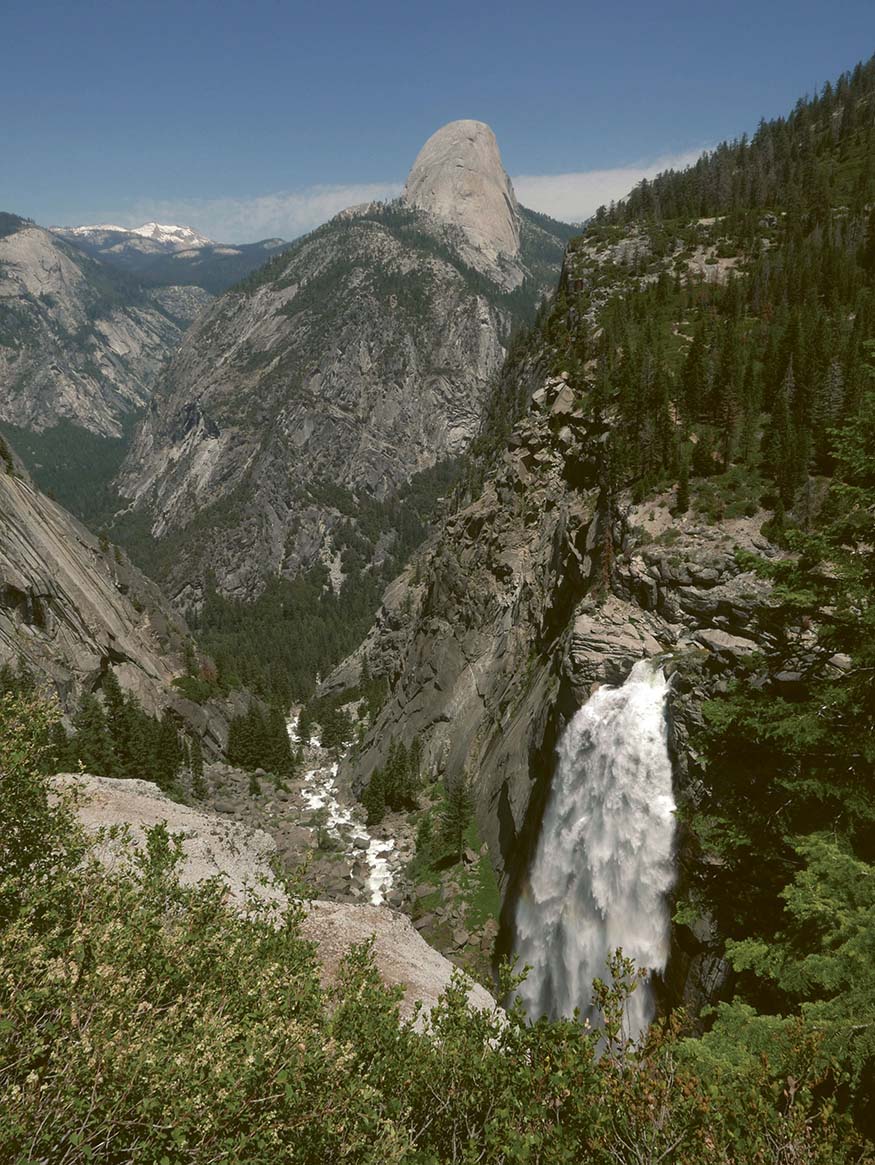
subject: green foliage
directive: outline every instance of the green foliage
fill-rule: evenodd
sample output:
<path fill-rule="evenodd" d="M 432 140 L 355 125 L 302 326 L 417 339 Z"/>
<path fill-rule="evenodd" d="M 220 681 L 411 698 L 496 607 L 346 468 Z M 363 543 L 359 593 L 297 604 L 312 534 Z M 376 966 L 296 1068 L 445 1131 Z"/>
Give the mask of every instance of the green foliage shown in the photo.
<path fill-rule="evenodd" d="M 16 903 L 0 920 L 0 1153 L 5 1161 L 50 1160 L 75 1165 L 97 1160 L 183 1163 L 216 1159 L 239 1165 L 349 1160 L 369 1165 L 482 1161 L 494 1165 L 562 1165 L 671 1160 L 679 1165 L 724 1165 L 728 1161 L 778 1160 L 796 1165 L 836 1165 L 861 1159 L 851 1133 L 835 1115 L 805 1054 L 782 1056 L 780 1075 L 761 1059 L 730 1076 L 697 1074 L 672 1029 L 657 1027 L 640 1049 L 623 1041 L 621 1017 L 636 976 L 616 955 L 614 984 L 602 991 L 609 1050 L 598 1058 L 598 1036 L 570 1021 L 529 1023 L 518 1005 L 504 1015 L 471 1011 L 458 975 L 420 1031 L 398 1017 L 399 990 L 380 983 L 368 944 L 348 951 L 327 989 L 312 946 L 299 935 L 300 908 L 292 904 L 281 919 L 254 899 L 244 914 L 229 908 L 222 879 L 182 888 L 176 879 L 182 841 L 160 826 L 152 830 L 130 869 L 103 870 L 71 832 L 65 807 L 50 804 L 40 773 L 40 712 L 32 701 L 2 720 L 0 772 L 15 765 L 47 839 L 58 839 L 50 855 L 26 840 L 0 868 L 5 902 Z M 501 989 L 509 993 L 518 981 L 505 972 Z"/>
<path fill-rule="evenodd" d="M 53 727 L 59 717 L 57 708 L 48 702 L 33 686 L 22 684 L 15 690 L 6 670 L 0 692 L 0 820 L 3 824 L 0 834 L 0 927 L 17 913 L 26 896 L 51 881 L 62 849 L 70 843 L 71 822 L 66 809 L 50 804 L 43 774 L 53 766 Z"/>
<path fill-rule="evenodd" d="M 119 499 L 113 483 L 130 443 L 130 436 L 137 418 L 131 415 L 125 426 L 125 435 L 119 439 L 100 436 L 64 420 L 51 428 L 38 433 L 6 424 L 0 426 L 23 461 L 37 485 L 95 531 L 109 525 L 119 505 Z"/>
<path fill-rule="evenodd" d="M 73 734 L 68 737 L 57 714 L 52 716 L 43 753 L 44 770 L 52 772 L 78 768 L 96 775 L 120 778 L 136 778 L 153 781 L 166 791 L 176 791 L 178 775 L 188 756 L 176 721 L 167 712 L 159 721 L 145 713 L 133 693 L 123 693 L 113 672 L 108 670 L 102 677 L 99 693 L 84 691 L 72 719 Z M 26 669 L 15 670 L 5 664 L 0 670 L 0 694 L 20 699 L 38 696 L 36 683 Z M 203 780 L 203 762 L 200 741 L 196 741 Z"/>
<path fill-rule="evenodd" d="M 294 770 L 294 765 L 284 712 L 276 707 L 265 708 L 253 701 L 247 712 L 232 719 L 230 723 L 227 752 L 229 762 L 248 770 L 261 768 L 279 778 L 291 776 Z"/>
<path fill-rule="evenodd" d="M 844 204 L 857 207 L 868 202 L 873 178 L 872 154 L 875 135 L 871 114 L 875 98 L 875 57 L 825 86 L 815 97 L 799 101 L 790 117 L 761 122 L 754 136 L 725 142 L 683 171 L 667 171 L 651 181 L 645 180 L 622 202 L 599 215 L 599 222 L 620 223 L 649 218 L 659 220 L 724 214 L 755 206 L 804 211 L 822 222 L 833 205 Z"/>
<path fill-rule="evenodd" d="M 26 227 L 34 225 L 33 220 L 24 218 L 8 212 L 0 212 L 0 238 L 4 238 L 13 234 Z"/>
<path fill-rule="evenodd" d="M 179 690 L 186 698 L 194 702 L 203 704 L 221 692 L 221 688 L 215 681 L 194 675 L 184 675 L 173 680 L 173 686 Z"/>
<path fill-rule="evenodd" d="M 827 834 L 813 834 L 797 842 L 794 848 L 803 865 L 781 893 L 785 908 L 781 928 L 771 940 L 749 939 L 729 943 L 726 950 L 737 971 L 750 971 L 776 985 L 783 996 L 800 1006 L 807 1023 L 825 1034 L 825 1050 L 849 1066 L 857 1083 L 868 1073 L 866 1105 L 875 1103 L 875 890 L 875 867 L 855 857 L 848 845 Z"/>
<path fill-rule="evenodd" d="M 441 815 L 440 826 L 440 845 L 457 861 L 461 860 L 465 844 L 465 835 L 473 815 L 473 804 L 469 789 L 467 776 L 462 776 L 447 788 L 445 800 Z"/>
<path fill-rule="evenodd" d="M 361 800 L 367 811 L 367 825 L 372 826 L 381 821 L 387 810 L 395 812 L 416 807 L 417 795 L 421 781 L 421 742 L 415 738 L 410 749 L 400 740 L 391 740 L 385 765 L 374 770 L 361 794 Z"/>
<path fill-rule="evenodd" d="M 770 646 L 748 682 L 737 682 L 704 706 L 704 726 L 691 742 L 702 766 L 704 796 L 687 819 L 702 850 L 719 858 L 719 867 L 700 862 L 695 890 L 715 914 L 737 972 L 740 1001 L 772 1015 L 800 1014 L 805 1033 L 814 1033 L 849 1091 L 852 1109 L 868 1130 L 875 1107 L 875 982 L 871 974 L 875 867 L 875 806 L 871 779 L 875 766 L 875 490 L 875 390 L 865 388 L 855 413 L 832 433 L 830 452 L 835 475 L 824 491 L 817 523 L 804 530 L 785 522 L 786 557 L 770 560 L 741 555 L 741 564 L 772 580 L 772 606 L 762 614 L 760 632 Z"/>
<path fill-rule="evenodd" d="M 875 57 L 810 101 L 800 102 L 792 116 L 761 126 L 754 138 L 722 146 L 682 173 L 668 173 L 644 184 L 620 205 L 600 213 L 571 247 L 563 281 L 533 345 L 547 351 L 554 372 L 567 371 L 592 419 L 609 426 L 611 439 L 601 458 L 600 475 L 605 486 L 632 487 L 637 499 L 686 473 L 699 482 L 740 471 L 752 482 L 762 474 L 761 497 L 746 497 L 742 512 L 752 514 L 760 501 L 780 515 L 805 504 L 812 474 L 832 475 L 834 464 L 829 430 L 855 422 L 865 385 L 864 340 L 875 332 L 875 168 L 872 163 L 875 129 L 859 110 L 875 101 Z M 718 255 L 732 255 L 733 269 L 706 279 L 688 266 L 696 252 L 719 268 Z M 703 512 L 715 520 L 724 515 L 720 505 L 707 499 Z"/>
<path fill-rule="evenodd" d="M 198 800 L 204 800 L 209 792 L 205 780 L 201 739 L 195 735 L 191 743 L 191 749 L 190 768 L 192 780 L 192 795 Z"/>

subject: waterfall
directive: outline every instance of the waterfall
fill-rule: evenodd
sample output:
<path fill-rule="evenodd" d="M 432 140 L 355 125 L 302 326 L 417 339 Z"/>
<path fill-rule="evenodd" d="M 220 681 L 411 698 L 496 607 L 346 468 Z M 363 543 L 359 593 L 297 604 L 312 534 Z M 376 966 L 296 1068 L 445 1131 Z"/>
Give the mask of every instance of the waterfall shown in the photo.
<path fill-rule="evenodd" d="M 532 967 L 519 992 L 530 1016 L 571 1016 L 576 1008 L 586 1017 L 591 1005 L 591 985 L 594 978 L 608 979 L 607 958 L 618 947 L 640 967 L 662 973 L 669 954 L 670 923 L 667 896 L 674 879 L 673 846 L 675 823 L 671 765 L 667 747 L 666 695 L 669 686 L 659 666 L 647 660 L 637 661 L 623 687 L 598 689 L 572 719 L 560 740 L 556 773 L 545 811 L 536 854 L 516 914 L 516 945 L 520 967 L 527 963 Z M 653 994 L 649 982 L 640 984 L 627 1003 L 627 1035 L 640 1036 L 654 1015 Z"/>

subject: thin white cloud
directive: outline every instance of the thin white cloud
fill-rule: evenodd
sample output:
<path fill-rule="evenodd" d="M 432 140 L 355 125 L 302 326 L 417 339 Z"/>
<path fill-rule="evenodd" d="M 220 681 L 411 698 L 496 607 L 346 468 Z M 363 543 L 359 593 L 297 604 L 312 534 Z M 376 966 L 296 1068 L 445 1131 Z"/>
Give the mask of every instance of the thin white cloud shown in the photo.
<path fill-rule="evenodd" d="M 189 225 L 220 242 L 249 242 L 269 237 L 296 238 L 321 224 L 343 209 L 367 201 L 393 199 L 400 194 L 403 184 L 397 180 L 378 183 L 316 186 L 248 198 L 231 198 L 139 201 L 114 220 L 131 227 L 149 221 Z M 578 222 L 588 217 L 601 205 L 622 198 L 644 178 L 651 178 L 664 169 L 684 167 L 697 159 L 702 150 L 693 150 L 623 167 L 550 175 L 519 175 L 512 182 L 521 204 L 566 222 Z"/>
<path fill-rule="evenodd" d="M 134 226 L 146 221 L 154 221 L 190 225 L 214 239 L 223 242 L 249 242 L 271 237 L 293 239 L 323 223 L 345 208 L 374 200 L 392 199 L 400 193 L 403 184 L 395 182 L 314 186 L 298 191 L 282 192 L 242 199 L 232 198 L 140 201 L 124 216 L 127 220 L 123 225 Z"/>
<path fill-rule="evenodd" d="M 601 206 L 623 198 L 643 179 L 651 179 L 663 170 L 682 168 L 696 161 L 702 151 L 697 149 L 647 162 L 617 168 L 550 175 L 521 175 L 513 178 L 514 189 L 520 202 L 525 206 L 565 222 L 578 222 L 587 218 Z"/>

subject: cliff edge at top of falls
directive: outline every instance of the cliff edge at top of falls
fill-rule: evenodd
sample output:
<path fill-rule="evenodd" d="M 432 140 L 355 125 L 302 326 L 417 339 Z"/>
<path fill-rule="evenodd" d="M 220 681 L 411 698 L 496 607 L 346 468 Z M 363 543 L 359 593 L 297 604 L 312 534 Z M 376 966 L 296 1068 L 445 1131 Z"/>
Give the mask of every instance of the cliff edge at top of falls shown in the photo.
<path fill-rule="evenodd" d="M 430 137 L 420 151 L 408 176 L 403 195 L 405 202 L 459 228 L 470 243 L 475 266 L 486 260 L 492 265 L 501 257 L 514 260 L 519 256 L 521 232 L 520 212 L 511 182 L 503 167 L 497 141 L 491 128 L 483 122 L 472 120 L 458 120 L 443 126 Z"/>

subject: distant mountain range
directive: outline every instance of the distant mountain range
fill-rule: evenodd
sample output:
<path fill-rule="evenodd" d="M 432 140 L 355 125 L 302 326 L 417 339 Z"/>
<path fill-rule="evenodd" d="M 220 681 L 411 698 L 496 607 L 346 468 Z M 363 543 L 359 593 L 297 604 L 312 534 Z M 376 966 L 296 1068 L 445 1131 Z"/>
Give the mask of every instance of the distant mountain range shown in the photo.
<path fill-rule="evenodd" d="M 169 366 L 135 438 L 118 484 L 120 493 L 147 515 L 155 537 L 185 544 L 164 581 L 195 601 L 208 572 L 227 594 L 251 599 L 277 574 L 290 578 L 315 563 L 334 563 L 338 583 L 347 572 L 339 560 L 365 567 L 374 553 L 384 558 L 395 536 L 394 524 L 370 531 L 364 541 L 354 529 L 363 498 L 382 506 L 415 475 L 462 453 L 479 431 L 489 390 L 502 367 L 514 329 L 532 320 L 539 304 L 554 288 L 570 228 L 519 207 L 491 129 L 481 122 L 459 120 L 442 128 L 422 147 L 401 200 L 350 208 L 295 244 L 221 298 L 195 322 Z"/>
<path fill-rule="evenodd" d="M 247 244 L 231 244 L 217 243 L 189 226 L 148 222 L 136 228 L 127 228 L 111 224 L 49 228 L 53 234 L 78 247 L 92 257 L 128 273 L 147 286 L 197 286 L 213 295 L 219 294 L 249 274 L 290 244 L 278 237 Z"/>
<path fill-rule="evenodd" d="M 65 237 L 94 240 L 109 235 L 134 235 L 165 246 L 170 249 L 180 249 L 213 245 L 213 241 L 191 227 L 153 222 L 147 222 L 136 228 L 128 228 L 110 224 L 86 225 L 71 227 L 50 227 L 52 231 Z"/>

